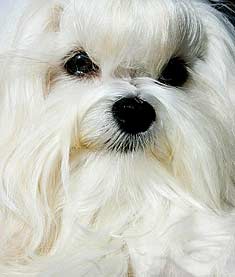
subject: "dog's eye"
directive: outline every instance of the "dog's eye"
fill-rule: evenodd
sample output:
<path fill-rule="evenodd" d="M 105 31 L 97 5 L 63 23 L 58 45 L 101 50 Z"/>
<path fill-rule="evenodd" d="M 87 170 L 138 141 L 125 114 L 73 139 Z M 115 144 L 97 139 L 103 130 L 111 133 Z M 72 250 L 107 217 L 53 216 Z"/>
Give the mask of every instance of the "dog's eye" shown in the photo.
<path fill-rule="evenodd" d="M 166 85 L 168 85 L 178 87 L 183 86 L 184 84 L 187 80 L 189 76 L 188 70 L 187 69 L 186 64 L 184 60 L 178 57 L 175 57 L 170 60 L 163 70 L 159 79 L 157 80 Z"/>
<path fill-rule="evenodd" d="M 99 67 L 95 64 L 92 61 L 88 55 L 85 51 L 81 51 L 77 53 L 74 56 L 67 60 L 67 61 L 64 65 L 65 70 L 71 75 L 81 77 L 97 73 L 99 71 Z"/>

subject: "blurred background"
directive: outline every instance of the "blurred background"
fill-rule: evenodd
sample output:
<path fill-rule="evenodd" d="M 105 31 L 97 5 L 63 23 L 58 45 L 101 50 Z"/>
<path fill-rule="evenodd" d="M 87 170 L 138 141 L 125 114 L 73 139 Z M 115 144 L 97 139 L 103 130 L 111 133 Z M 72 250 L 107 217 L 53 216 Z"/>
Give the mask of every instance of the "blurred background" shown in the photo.
<path fill-rule="evenodd" d="M 9 5 L 10 6 L 12 2 L 16 2 L 17 0 L 14 1 L 10 0 L 0 0 L 0 16 L 4 14 L 5 14 L 5 12 L 9 9 Z"/>
<path fill-rule="evenodd" d="M 0 20 L 8 11 L 9 13 L 9 11 L 12 6 L 12 5 L 22 2 L 21 0 L 0 0 Z"/>
<path fill-rule="evenodd" d="M 17 16 L 22 8 L 24 8 L 24 3 L 29 0 L 0 0 L 0 41 L 1 49 L 2 51 L 5 47 L 6 49 L 10 46 L 9 44 L 11 40 L 12 34 L 14 31 L 17 25 L 18 20 L 20 16 Z M 13 32 L 12 32 L 8 30 L 12 30 Z"/>
<path fill-rule="evenodd" d="M 17 8 L 18 5 L 21 5 L 19 4 L 25 1 L 23 0 L 0 0 L 0 30 L 2 26 L 3 25 L 7 18 L 6 15 L 10 12 L 12 12 L 13 7 L 15 4 Z"/>
<path fill-rule="evenodd" d="M 0 22 L 2 22 L 4 17 L 9 11 L 9 10 L 12 5 L 12 3 L 19 1 L 20 0 L 0 0 Z"/>

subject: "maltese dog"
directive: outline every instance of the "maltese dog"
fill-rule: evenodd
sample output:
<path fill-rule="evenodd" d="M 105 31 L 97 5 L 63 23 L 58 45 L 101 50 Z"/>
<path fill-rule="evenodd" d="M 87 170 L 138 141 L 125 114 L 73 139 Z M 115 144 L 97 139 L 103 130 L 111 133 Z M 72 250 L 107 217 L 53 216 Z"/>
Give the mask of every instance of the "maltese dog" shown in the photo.
<path fill-rule="evenodd" d="M 84 276 L 116 277 L 121 276 L 148 277 L 191 276 L 235 276 L 235 126 L 234 122 L 235 54 L 235 39 L 233 2 L 194 0 L 25 0 L 12 13 L 1 32 L 0 59 L 1 96 L 0 123 L 1 138 L 0 151 L 0 235 L 0 268 L 1 276 L 79 277 Z"/>

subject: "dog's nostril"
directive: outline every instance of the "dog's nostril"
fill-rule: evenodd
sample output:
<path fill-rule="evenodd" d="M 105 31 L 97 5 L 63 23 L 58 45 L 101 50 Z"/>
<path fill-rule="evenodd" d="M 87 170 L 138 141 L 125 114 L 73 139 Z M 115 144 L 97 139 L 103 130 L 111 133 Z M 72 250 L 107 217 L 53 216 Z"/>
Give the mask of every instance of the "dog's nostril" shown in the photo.
<path fill-rule="evenodd" d="M 156 114 L 154 108 L 147 102 L 137 97 L 125 97 L 115 102 L 112 108 L 112 114 L 120 129 L 126 133 L 132 134 L 136 134 L 140 133 L 145 132 L 149 129 L 152 124 L 156 119 Z"/>

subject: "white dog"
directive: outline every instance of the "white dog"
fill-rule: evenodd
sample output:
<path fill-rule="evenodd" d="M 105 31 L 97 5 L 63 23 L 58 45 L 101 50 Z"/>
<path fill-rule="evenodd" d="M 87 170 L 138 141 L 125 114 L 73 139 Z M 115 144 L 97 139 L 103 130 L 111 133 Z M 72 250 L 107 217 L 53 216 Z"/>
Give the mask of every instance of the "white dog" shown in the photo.
<path fill-rule="evenodd" d="M 232 5 L 201 0 L 28 0 L 16 11 L 2 31 L 0 53 L 0 135 L 0 276 L 78 277 L 83 276 L 115 277 L 120 276 L 150 277 L 187 276 L 235 276 L 235 133 L 234 114 L 235 64 L 235 33 L 233 25 Z"/>

